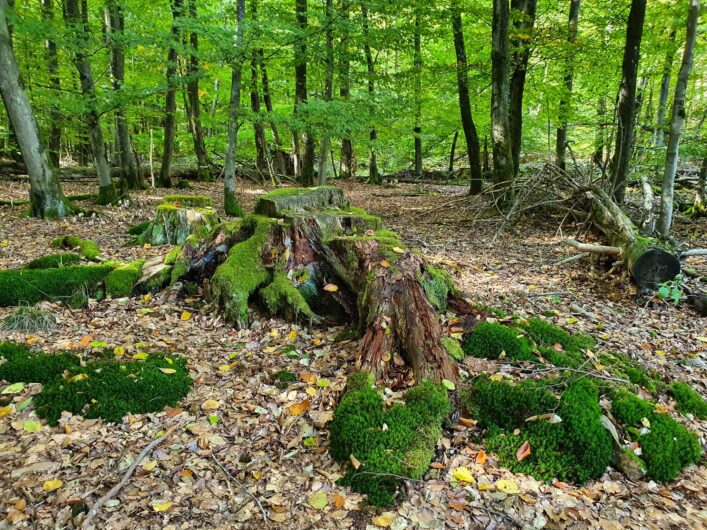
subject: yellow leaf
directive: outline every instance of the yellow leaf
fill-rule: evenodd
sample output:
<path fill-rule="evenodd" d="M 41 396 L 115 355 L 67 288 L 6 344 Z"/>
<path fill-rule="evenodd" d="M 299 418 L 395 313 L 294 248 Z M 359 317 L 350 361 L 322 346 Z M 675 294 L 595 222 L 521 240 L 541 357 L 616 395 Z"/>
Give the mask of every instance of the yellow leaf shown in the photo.
<path fill-rule="evenodd" d="M 361 467 L 361 462 L 352 454 L 350 454 L 350 459 L 351 463 L 354 468 L 355 469 L 359 469 L 360 465 Z"/>
<path fill-rule="evenodd" d="M 297 332 L 296 330 L 292 330 L 288 335 L 288 339 L 291 341 L 295 340 L 297 337 Z"/>
<path fill-rule="evenodd" d="M 312 387 L 307 387 L 305 391 L 310 397 L 315 397 L 317 394 L 317 390 Z"/>
<path fill-rule="evenodd" d="M 95 338 L 91 335 L 86 335 L 80 340 L 79 344 L 80 346 L 85 348 L 89 346 L 93 340 Z"/>
<path fill-rule="evenodd" d="M 669 412 L 669 410 L 665 405 L 661 404 L 656 404 L 655 408 L 655 412 L 664 414 Z"/>
<path fill-rule="evenodd" d="M 150 302 L 152 299 L 152 295 L 148 293 L 148 294 L 143 295 L 142 300 L 145 302 Z"/>
<path fill-rule="evenodd" d="M 493 491 L 496 487 L 492 484 L 484 482 L 485 483 L 479 483 L 478 486 L 479 491 Z"/>
<path fill-rule="evenodd" d="M 453 470 L 453 477 L 460 482 L 475 483 L 475 479 L 469 469 L 465 467 L 458 467 Z"/>
<path fill-rule="evenodd" d="M 381 260 L 380 263 L 381 266 L 385 268 L 386 268 L 390 267 L 390 263 L 386 260 Z"/>
<path fill-rule="evenodd" d="M 24 385 L 22 382 L 18 382 L 10 385 L 4 388 L 1 393 L 4 394 L 13 394 L 22 392 L 24 389 Z"/>
<path fill-rule="evenodd" d="M 151 249 L 152 247 L 153 246 L 149 243 L 145 243 L 143 246 L 144 249 Z"/>
<path fill-rule="evenodd" d="M 519 489 L 517 483 L 512 480 L 502 479 L 496 481 L 495 485 L 498 491 L 509 494 L 514 494 L 519 493 Z"/>
<path fill-rule="evenodd" d="M 0 242 L 0 247 L 5 248 L 9 247 L 9 241 L 7 240 L 3 240 L 1 241 Z"/>
<path fill-rule="evenodd" d="M 698 342 L 699 341 L 707 344 L 707 337 L 699 336 L 697 338 Z"/>
<path fill-rule="evenodd" d="M 118 346 L 114 348 L 113 352 L 116 357 L 120 357 L 124 355 L 125 351 L 124 347 L 122 346 Z"/>
<path fill-rule="evenodd" d="M 181 315 L 181 320 L 183 321 L 187 321 L 191 319 L 192 315 L 191 313 L 187 311 L 183 311 Z"/>
<path fill-rule="evenodd" d="M 202 404 L 202 409 L 207 410 L 215 410 L 219 408 L 219 402 L 213 399 L 206 399 Z"/>
<path fill-rule="evenodd" d="M 159 512 L 167 511 L 174 503 L 170 501 L 165 501 L 167 502 L 154 502 L 152 503 L 152 507 L 154 511 Z"/>
<path fill-rule="evenodd" d="M 41 430 L 41 424 L 36 421 L 28 420 L 23 422 L 23 428 L 26 432 L 33 433 L 37 432 Z"/>
<path fill-rule="evenodd" d="M 666 352 L 663 350 L 656 350 L 656 352 L 655 352 L 657 355 L 664 356 L 666 355 Z"/>
<path fill-rule="evenodd" d="M 163 373 L 168 374 L 172 374 L 176 373 L 176 369 L 168 368 L 159 368 L 159 370 Z"/>
<path fill-rule="evenodd" d="M 566 324 L 570 325 L 574 324 L 578 322 L 578 319 L 573 317 L 566 319 Z"/>
<path fill-rule="evenodd" d="M 328 283 L 322 289 L 328 292 L 337 292 L 339 288 L 338 287 L 338 286 L 334 284 Z"/>
<path fill-rule="evenodd" d="M 392 250 L 397 253 L 402 254 L 406 251 L 405 250 L 399 247 L 393 247 Z"/>
<path fill-rule="evenodd" d="M 311 400 L 304 400 L 304 401 L 291 405 L 289 408 L 290 413 L 294 416 L 298 416 L 307 411 L 311 408 Z"/>
<path fill-rule="evenodd" d="M 76 382 L 87 379 L 88 375 L 84 373 L 80 373 L 67 379 L 70 382 Z"/>
<path fill-rule="evenodd" d="M 276 351 L 276 347 L 270 346 L 266 347 L 263 350 L 264 353 L 272 353 Z"/>
<path fill-rule="evenodd" d="M 486 462 L 488 457 L 486 452 L 484 450 L 480 450 L 477 454 L 475 458 L 475 462 L 480 465 L 482 465 Z"/>
<path fill-rule="evenodd" d="M 138 352 L 132 356 L 132 359 L 137 360 L 146 360 L 149 356 L 150 355 L 145 352 Z"/>
<path fill-rule="evenodd" d="M 255 480 L 260 480 L 262 477 L 262 472 L 258 470 L 254 470 L 250 472 Z"/>
<path fill-rule="evenodd" d="M 152 460 L 148 462 L 147 462 L 142 465 L 142 469 L 147 472 L 151 471 L 157 466 L 157 462 L 156 460 Z"/>
<path fill-rule="evenodd" d="M 375 525 L 381 527 L 386 528 L 390 526 L 397 517 L 396 513 L 390 512 L 386 512 L 384 513 L 372 518 L 371 522 Z"/>
<path fill-rule="evenodd" d="M 10 414 L 14 411 L 13 410 L 12 406 L 3 406 L 5 407 L 0 407 L 0 418 Z"/>
<path fill-rule="evenodd" d="M 48 480 L 44 482 L 43 487 L 44 491 L 49 492 L 56 490 L 62 487 L 64 482 L 58 479 L 54 479 L 52 480 Z"/>
<path fill-rule="evenodd" d="M 320 510 L 328 505 L 328 499 L 326 493 L 322 492 L 318 492 L 309 496 L 308 501 L 311 506 L 316 509 Z"/>
<path fill-rule="evenodd" d="M 231 370 L 232 369 L 231 365 L 227 364 L 225 364 L 219 366 L 219 371 L 223 372 L 227 372 Z"/>
<path fill-rule="evenodd" d="M 497 382 L 503 380 L 503 376 L 498 374 L 496 374 L 491 376 L 490 375 L 490 380 Z"/>
<path fill-rule="evenodd" d="M 26 339 L 26 343 L 29 345 L 33 345 L 37 343 L 39 341 L 39 337 L 35 335 L 28 335 Z"/>

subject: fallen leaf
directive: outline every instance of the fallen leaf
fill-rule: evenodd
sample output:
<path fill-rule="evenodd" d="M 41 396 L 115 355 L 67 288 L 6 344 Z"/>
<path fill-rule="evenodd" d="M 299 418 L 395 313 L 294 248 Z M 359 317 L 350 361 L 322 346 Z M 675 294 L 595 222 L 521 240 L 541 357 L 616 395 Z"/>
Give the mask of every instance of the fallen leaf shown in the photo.
<path fill-rule="evenodd" d="M 70 382 L 77 382 L 83 380 L 88 379 L 88 375 L 84 373 L 80 373 L 76 375 L 68 378 L 67 381 Z"/>
<path fill-rule="evenodd" d="M 384 513 L 372 518 L 371 522 L 375 525 L 381 527 L 386 528 L 390 526 L 397 517 L 396 513 L 390 512 L 386 512 Z"/>
<path fill-rule="evenodd" d="M 468 468 L 461 466 L 463 467 L 458 467 L 453 470 L 453 477 L 457 480 L 463 482 L 471 483 L 475 483 L 475 480 L 472 474 Z"/>
<path fill-rule="evenodd" d="M 157 460 L 152 460 L 148 462 L 147 462 L 142 465 L 142 469 L 147 472 L 152 471 L 157 465 Z"/>
<path fill-rule="evenodd" d="M 80 340 L 79 344 L 80 346 L 85 348 L 89 346 L 90 344 L 94 339 L 95 338 L 91 335 L 86 335 Z"/>
<path fill-rule="evenodd" d="M 501 479 L 496 481 L 495 486 L 498 491 L 509 494 L 516 494 L 520 491 L 516 482 L 512 480 L 505 479 Z"/>
<path fill-rule="evenodd" d="M 339 289 L 337 285 L 331 283 L 327 283 L 322 289 L 328 292 L 337 292 L 338 290 Z"/>
<path fill-rule="evenodd" d="M 397 253 L 402 254 L 406 251 L 405 250 L 399 247 L 393 247 L 392 250 Z"/>
<path fill-rule="evenodd" d="M 298 334 L 296 330 L 292 330 L 288 335 L 288 339 L 291 341 L 293 341 L 296 339 Z"/>
<path fill-rule="evenodd" d="M 39 422 L 30 420 L 26 420 L 23 424 L 23 428 L 26 432 L 33 433 L 37 432 L 41 430 L 41 425 Z"/>
<path fill-rule="evenodd" d="M 154 502 L 151 504 L 154 511 L 157 512 L 163 512 L 168 510 L 174 503 L 170 501 L 166 501 L 164 502 Z"/>
<path fill-rule="evenodd" d="M 354 469 L 359 469 L 360 465 L 361 467 L 361 462 L 352 454 L 350 454 L 350 461 Z"/>
<path fill-rule="evenodd" d="M 521 461 L 530 456 L 531 452 L 530 443 L 526 440 L 519 448 L 516 453 L 516 457 L 518 461 Z"/>
<path fill-rule="evenodd" d="M 385 268 L 386 268 L 390 267 L 390 263 L 386 260 L 381 260 L 380 263 L 381 266 Z"/>
<path fill-rule="evenodd" d="M 166 416 L 171 418 L 176 416 L 182 413 L 184 409 L 180 408 L 171 408 L 173 407 L 166 406 L 165 408 Z"/>
<path fill-rule="evenodd" d="M 51 492 L 60 488 L 63 486 L 63 481 L 58 479 L 54 479 L 52 480 L 48 480 L 44 482 L 43 486 L 43 490 L 46 492 Z"/>
<path fill-rule="evenodd" d="M 4 394 L 13 394 L 22 392 L 24 389 L 24 385 L 22 382 L 18 382 L 10 385 L 4 388 L 1 393 Z"/>
<path fill-rule="evenodd" d="M 322 492 L 318 492 L 309 496 L 308 501 L 311 506 L 316 509 L 320 510 L 324 508 L 328 505 L 328 499 L 326 493 Z"/>
<path fill-rule="evenodd" d="M 219 402 L 213 399 L 208 399 L 203 402 L 201 406 L 203 410 L 215 410 L 219 408 Z"/>
<path fill-rule="evenodd" d="M 340 494 L 336 493 L 332 496 L 334 506 L 338 509 L 342 509 L 345 505 L 345 497 Z"/>
<path fill-rule="evenodd" d="M 462 499 L 450 499 L 448 503 L 449 507 L 457 511 L 461 512 L 465 510 L 466 506 L 466 502 Z"/>
<path fill-rule="evenodd" d="M 133 360 L 146 360 L 149 356 L 149 354 L 145 352 L 139 352 L 135 354 L 132 357 Z"/>
<path fill-rule="evenodd" d="M 159 368 L 159 370 L 163 373 L 168 374 L 172 374 L 176 373 L 176 369 L 168 368 Z"/>
<path fill-rule="evenodd" d="M 3 406 L 5 407 L 0 407 L 0 418 L 10 414 L 14 411 L 13 410 L 12 406 Z"/>
<path fill-rule="evenodd" d="M 454 383 L 451 381 L 447 379 L 443 379 L 442 382 L 443 386 L 448 390 L 450 391 L 454 391 L 456 387 Z"/>
<path fill-rule="evenodd" d="M 304 400 L 304 401 L 291 405 L 289 408 L 290 413 L 294 416 L 299 416 L 306 411 L 310 410 L 311 406 L 311 400 Z"/>
<path fill-rule="evenodd" d="M 180 319 L 183 321 L 187 321 L 191 319 L 192 315 L 193 314 L 187 311 L 182 311 Z"/>
<path fill-rule="evenodd" d="M 476 464 L 482 465 L 486 462 L 488 457 L 486 452 L 484 450 L 480 450 L 476 455 L 475 460 Z"/>

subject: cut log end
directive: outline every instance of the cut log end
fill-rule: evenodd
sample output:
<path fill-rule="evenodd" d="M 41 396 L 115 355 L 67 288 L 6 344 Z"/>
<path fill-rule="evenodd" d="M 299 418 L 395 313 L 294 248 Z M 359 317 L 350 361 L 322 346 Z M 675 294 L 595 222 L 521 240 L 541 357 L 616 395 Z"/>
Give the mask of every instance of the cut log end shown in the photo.
<path fill-rule="evenodd" d="M 675 255 L 658 248 L 652 248 L 645 251 L 631 263 L 631 274 L 639 285 L 645 288 L 654 289 L 661 284 L 673 280 L 680 272 L 681 268 L 679 260 Z"/>

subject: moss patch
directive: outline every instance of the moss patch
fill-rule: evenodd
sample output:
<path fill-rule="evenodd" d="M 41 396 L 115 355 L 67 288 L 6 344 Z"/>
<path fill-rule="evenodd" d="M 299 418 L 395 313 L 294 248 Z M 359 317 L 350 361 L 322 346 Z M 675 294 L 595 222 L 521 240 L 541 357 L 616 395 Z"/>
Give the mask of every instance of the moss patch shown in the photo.
<path fill-rule="evenodd" d="M 440 312 L 445 311 L 447 307 L 447 301 L 450 293 L 454 291 L 454 283 L 449 273 L 444 269 L 428 265 L 422 275 L 421 282 L 428 299 L 435 309 Z"/>
<path fill-rule="evenodd" d="M 693 389 L 687 384 L 680 382 L 675 382 L 669 386 L 669 393 L 676 399 L 677 405 L 677 409 L 681 412 L 686 413 L 690 413 L 701 419 L 707 418 L 707 401 L 703 398 Z"/>
<path fill-rule="evenodd" d="M 145 221 L 140 223 L 129 228 L 128 233 L 131 235 L 138 236 L 142 234 L 146 231 L 149 226 L 151 222 L 149 221 Z"/>
<path fill-rule="evenodd" d="M 450 356 L 454 359 L 458 361 L 463 361 L 465 355 L 461 345 L 459 341 L 452 337 L 446 336 L 442 336 L 441 341 L 442 345 Z"/>
<path fill-rule="evenodd" d="M 423 476 L 434 457 L 436 444 L 441 432 L 442 423 L 450 410 L 446 388 L 426 381 L 406 393 L 404 405 L 398 404 L 386 409 L 379 393 L 370 385 L 368 374 L 356 378 L 352 384 L 347 385 L 347 389 L 335 411 L 331 427 L 330 452 L 334 459 L 346 463 L 347 471 L 340 484 L 349 486 L 355 491 L 367 494 L 369 503 L 380 506 L 390 505 L 400 496 L 403 477 L 417 479 Z M 356 470 L 351 464 L 351 454 L 362 464 Z"/>
<path fill-rule="evenodd" d="M 261 290 L 259 294 L 271 315 L 275 315 L 284 311 L 289 311 L 295 313 L 291 315 L 286 315 L 289 319 L 297 321 L 300 317 L 304 317 L 316 319 L 316 316 L 299 290 L 293 286 L 285 274 L 281 272 L 276 272 L 271 283 Z"/>
<path fill-rule="evenodd" d="M 42 269 L 59 268 L 80 263 L 83 259 L 83 257 L 77 254 L 71 253 L 61 253 L 57 254 L 52 254 L 40 257 L 33 260 L 28 263 L 24 268 L 31 269 Z"/>
<path fill-rule="evenodd" d="M 77 356 L 67 353 L 50 354 L 31 349 L 23 345 L 5 342 L 0 344 L 0 380 L 4 380 L 12 383 L 17 382 L 33 382 L 45 384 L 58 377 L 66 370 L 79 367 L 81 362 Z"/>
<path fill-rule="evenodd" d="M 538 360 L 532 353 L 531 346 L 525 338 L 521 330 L 503 325 L 498 323 L 482 322 L 474 328 L 472 332 L 466 335 L 463 345 L 463 349 L 466 354 L 476 357 L 491 359 L 499 359 L 503 353 L 508 360 Z"/>
<path fill-rule="evenodd" d="M 525 326 L 528 335 L 538 346 L 553 347 L 559 343 L 565 351 L 576 352 L 583 349 L 590 349 L 596 347 L 596 342 L 591 336 L 583 334 L 571 334 L 557 326 L 539 318 L 530 318 Z"/>
<path fill-rule="evenodd" d="M 169 205 L 179 208 L 210 207 L 214 206 L 211 198 L 206 196 L 186 195 L 167 195 L 162 198 L 162 204 Z"/>
<path fill-rule="evenodd" d="M 94 260 L 101 255 L 101 253 L 97 243 L 91 240 L 85 240 L 72 235 L 67 235 L 54 239 L 51 243 L 53 247 L 69 250 L 78 250 L 79 253 L 89 260 Z"/>
<path fill-rule="evenodd" d="M 135 284 L 141 277 L 144 260 L 137 260 L 118 267 L 109 273 L 105 280 L 106 294 L 114 298 L 126 297 L 131 295 Z"/>

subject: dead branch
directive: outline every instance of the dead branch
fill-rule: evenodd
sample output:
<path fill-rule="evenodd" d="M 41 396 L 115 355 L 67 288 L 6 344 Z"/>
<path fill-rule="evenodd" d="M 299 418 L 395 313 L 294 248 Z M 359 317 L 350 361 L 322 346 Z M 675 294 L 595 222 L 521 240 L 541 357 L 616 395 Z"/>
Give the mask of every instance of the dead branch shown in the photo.
<path fill-rule="evenodd" d="M 252 498 L 255 503 L 257 504 L 261 511 L 263 516 L 263 519 L 267 525 L 268 522 L 267 513 L 259 499 L 253 494 L 237 479 L 223 466 L 216 456 L 212 450 L 211 456 L 214 461 L 224 474 L 231 480 L 245 493 Z"/>
<path fill-rule="evenodd" d="M 620 256 L 624 251 L 619 247 L 594 244 L 582 243 L 573 239 L 567 238 L 560 238 L 560 241 L 583 252 L 587 252 L 596 254 L 613 255 Z"/>

